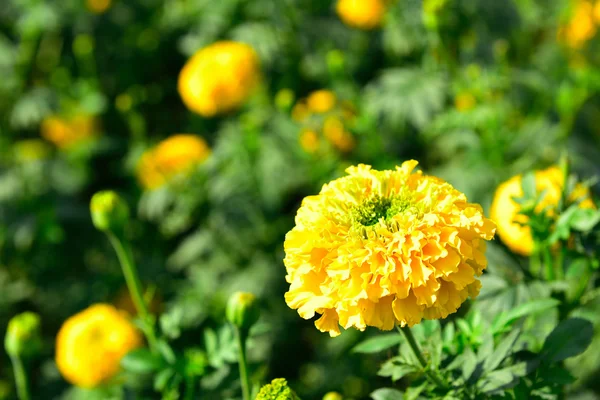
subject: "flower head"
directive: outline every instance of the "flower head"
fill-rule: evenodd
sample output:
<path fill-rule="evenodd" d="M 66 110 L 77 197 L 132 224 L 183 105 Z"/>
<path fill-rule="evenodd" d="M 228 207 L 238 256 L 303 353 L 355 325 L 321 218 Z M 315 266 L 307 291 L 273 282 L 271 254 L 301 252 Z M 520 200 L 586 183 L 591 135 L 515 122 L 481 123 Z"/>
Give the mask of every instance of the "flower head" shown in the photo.
<path fill-rule="evenodd" d="M 571 47 L 576 49 L 581 47 L 596 34 L 597 28 L 595 18 L 596 11 L 593 2 L 586 0 L 578 0 L 572 11 L 572 15 L 568 23 L 559 29 L 559 39 L 563 41 Z"/>
<path fill-rule="evenodd" d="M 31 312 L 24 312 L 13 317 L 9 322 L 5 338 L 5 351 L 11 356 L 30 356 L 36 353 L 42 347 L 40 329 L 41 322 L 38 314 Z"/>
<path fill-rule="evenodd" d="M 70 117 L 66 117 L 54 116 L 44 119 L 41 126 L 41 133 L 42 137 L 62 149 L 66 149 L 84 141 L 95 137 L 98 133 L 98 125 L 97 121 L 94 117 L 83 114 Z"/>
<path fill-rule="evenodd" d="M 165 184 L 177 175 L 188 172 L 195 166 L 206 160 L 210 154 L 210 150 L 206 142 L 202 138 L 195 135 L 187 134 L 176 134 L 164 140 L 154 147 L 146 151 L 142 156 L 138 164 L 137 173 L 140 183 L 147 189 L 155 189 Z"/>
<path fill-rule="evenodd" d="M 300 400 L 297 396 L 288 385 L 286 379 L 282 378 L 276 378 L 269 384 L 263 386 L 260 390 L 255 400 Z"/>
<path fill-rule="evenodd" d="M 520 213 L 521 207 L 514 199 L 523 197 L 522 182 L 522 175 L 516 175 L 498 186 L 495 193 L 490 212 L 491 218 L 496 222 L 500 239 L 514 252 L 525 256 L 532 255 L 534 243 L 530 227 L 526 225 L 529 219 Z M 563 173 L 558 166 L 553 166 L 547 169 L 536 171 L 535 178 L 536 190 L 538 194 L 545 193 L 534 209 L 538 214 L 544 210 L 552 214 L 556 212 L 556 208 L 561 198 L 565 180 Z M 571 195 L 570 201 L 580 201 L 580 207 L 589 208 L 594 207 L 589 191 L 579 184 Z"/>
<path fill-rule="evenodd" d="M 239 106 L 250 96 L 257 84 L 260 76 L 258 55 L 251 47 L 244 43 L 229 41 L 219 41 L 200 50 L 192 56 L 183 68 L 179 76 L 178 89 L 184 103 L 191 110 L 203 116 L 208 117 L 233 110 Z"/>
<path fill-rule="evenodd" d="M 297 310 L 301 318 L 310 319 L 317 313 L 322 315 L 315 323 L 318 329 L 336 336 L 340 334 L 339 326 L 363 330 L 370 325 L 388 331 L 398 324 L 411 326 L 425 319 L 443 318 L 456 311 L 465 300 L 478 294 L 480 286 L 477 278 L 486 266 L 485 241 L 494 237 L 495 224 L 484 216 L 480 205 L 468 203 L 464 195 L 442 180 L 413 171 L 417 164 L 415 160 L 405 162 L 394 170 L 376 171 L 363 164 L 346 169 L 348 175 L 326 184 L 318 195 L 305 198 L 296 216 L 296 226 L 287 234 L 284 245 L 286 256 L 284 261 L 290 288 L 285 297 L 288 306 Z"/>
<path fill-rule="evenodd" d="M 258 321 L 260 314 L 260 309 L 258 305 L 258 302 L 254 294 L 247 292 L 236 292 L 229 298 L 226 310 L 226 314 L 227 320 L 239 329 L 247 331 Z"/>
<path fill-rule="evenodd" d="M 336 7 L 337 13 L 344 23 L 352 27 L 365 30 L 369 30 L 378 27 L 381 23 L 386 9 L 384 0 L 338 0 Z"/>
<path fill-rule="evenodd" d="M 107 304 L 96 304 L 69 318 L 62 326 L 58 334 L 56 344 L 56 361 L 59 371 L 68 381 L 77 386 L 89 388 L 97 386 L 111 378 L 118 372 L 121 358 L 133 349 L 142 345 L 142 339 L 138 331 L 124 315 L 113 307 Z"/>
<path fill-rule="evenodd" d="M 93 195 L 90 204 L 90 210 L 93 224 L 100 231 L 116 233 L 121 233 L 128 221 L 129 217 L 129 208 L 126 202 L 114 191 L 107 190 L 98 192 Z"/>

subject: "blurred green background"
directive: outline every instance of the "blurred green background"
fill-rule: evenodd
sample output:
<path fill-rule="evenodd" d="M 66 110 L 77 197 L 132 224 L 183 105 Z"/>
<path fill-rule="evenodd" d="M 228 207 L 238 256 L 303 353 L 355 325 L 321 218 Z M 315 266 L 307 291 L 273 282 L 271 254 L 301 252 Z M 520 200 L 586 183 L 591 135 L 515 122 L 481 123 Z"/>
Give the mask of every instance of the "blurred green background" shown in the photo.
<path fill-rule="evenodd" d="M 375 374 L 385 355 L 365 357 L 348 351 L 368 333 L 349 331 L 333 340 L 285 306 L 283 295 L 286 289 L 282 242 L 303 197 L 318 192 L 322 184 L 341 175 L 347 166 L 363 162 L 384 170 L 413 157 L 426 172 L 444 178 L 488 210 L 496 185 L 514 175 L 553 164 L 566 152 L 580 176 L 586 179 L 600 173 L 600 60 L 596 26 L 600 21 L 600 6 L 589 1 L 535 0 L 402 0 L 386 2 L 382 23 L 369 30 L 349 26 L 340 19 L 333 1 L 315 0 L 46 0 L 3 0 L 0 6 L 0 327 L 18 311 L 33 310 L 42 316 L 45 348 L 33 371 L 34 398 L 76 399 L 91 396 L 69 388 L 53 364 L 54 336 L 65 319 L 95 302 L 109 302 L 131 309 L 117 260 L 104 236 L 92 227 L 88 206 L 92 193 L 109 188 L 121 193 L 136 212 L 130 231 L 144 285 L 155 294 L 155 310 L 164 312 L 160 325 L 179 348 L 202 343 L 216 372 L 205 385 L 208 398 L 231 398 L 226 383 L 236 377 L 235 355 L 222 317 L 226 299 L 235 290 L 251 291 L 260 297 L 264 312 L 250 348 L 250 358 L 264 379 L 285 376 L 303 398 L 312 399 L 334 389 L 351 398 L 363 398 L 386 381 Z M 237 40 L 253 46 L 260 58 L 262 81 L 253 96 L 236 111 L 206 119 L 186 109 L 177 91 L 178 76 L 187 59 L 201 48 L 219 40 Z M 140 185 L 138 164 L 143 152 L 164 139 L 178 133 L 194 134 L 205 139 L 212 153 L 187 176 L 151 190 Z M 481 309 L 506 310 L 532 296 L 517 265 L 524 263 L 497 241 L 489 246 L 490 273 L 484 275 Z M 582 398 L 599 398 L 600 353 L 587 354 L 576 367 Z M 299 107 L 312 92 L 323 89 L 336 94 L 334 109 L 302 118 Z M 0 354 L 0 398 L 13 398 L 11 367 L 5 354 Z M 343 124 L 343 138 L 323 131 L 329 116 Z M 72 121 L 75 140 L 57 139 L 62 121 Z M 493 283 L 494 297 L 487 303 L 485 277 Z"/>

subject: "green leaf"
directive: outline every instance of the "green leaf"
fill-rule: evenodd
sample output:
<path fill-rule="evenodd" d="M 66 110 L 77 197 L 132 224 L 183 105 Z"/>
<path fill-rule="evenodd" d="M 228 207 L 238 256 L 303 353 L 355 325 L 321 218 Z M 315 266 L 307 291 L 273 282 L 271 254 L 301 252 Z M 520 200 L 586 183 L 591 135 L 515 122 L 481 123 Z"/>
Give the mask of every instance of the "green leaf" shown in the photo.
<path fill-rule="evenodd" d="M 549 334 L 544 343 L 541 353 L 542 358 L 548 361 L 554 362 L 558 362 L 577 355 L 583 352 L 590 345 L 593 335 L 593 326 L 590 321 L 582 318 L 570 318 L 562 322 Z"/>
<path fill-rule="evenodd" d="M 355 353 L 362 353 L 367 354 L 376 353 L 387 349 L 396 345 L 400 344 L 403 339 L 400 334 L 394 333 L 396 334 L 384 334 L 369 338 L 365 340 L 353 347 L 351 351 Z"/>
<path fill-rule="evenodd" d="M 565 385 L 573 383 L 576 379 L 567 369 L 558 365 L 553 365 L 547 368 L 541 368 L 538 373 L 538 377 L 540 378 L 549 384 L 561 385 Z"/>
<path fill-rule="evenodd" d="M 476 369 L 477 365 L 477 358 L 471 348 L 467 348 L 464 353 L 464 357 L 462 365 L 462 376 L 466 382 L 472 377 Z"/>
<path fill-rule="evenodd" d="M 168 368 L 161 371 L 157 374 L 156 375 L 154 379 L 154 389 L 157 391 L 163 391 L 166 387 L 170 379 L 175 375 L 175 371 L 170 368 Z"/>
<path fill-rule="evenodd" d="M 583 209 L 578 207 L 572 217 L 570 223 L 572 228 L 579 231 L 584 232 L 588 232 L 592 230 L 600 221 L 600 211 L 593 209 Z"/>
<path fill-rule="evenodd" d="M 403 393 L 395 389 L 389 388 L 380 388 L 371 393 L 371 398 L 374 400 L 403 400 Z"/>
<path fill-rule="evenodd" d="M 121 365 L 124 370 L 136 373 L 143 374 L 151 373 L 159 369 L 162 365 L 162 359 L 145 348 L 134 350 L 125 355 L 121 360 Z"/>
<path fill-rule="evenodd" d="M 391 381 L 396 381 L 400 379 L 408 374 L 418 371 L 417 367 L 407 364 L 399 357 L 394 357 L 383 364 L 378 372 L 378 376 L 389 377 L 393 380 Z"/>
<path fill-rule="evenodd" d="M 494 371 L 485 376 L 480 382 L 479 386 L 479 390 L 483 393 L 491 393 L 512 387 L 518 382 L 518 377 L 516 376 L 510 371 L 506 369 Z"/>
<path fill-rule="evenodd" d="M 558 300 L 549 298 L 547 299 L 541 299 L 532 301 L 521 305 L 505 313 L 501 314 L 499 318 L 494 323 L 492 329 L 494 333 L 500 332 L 517 320 L 525 316 L 539 313 L 555 307 L 561 303 Z"/>
<path fill-rule="evenodd" d="M 490 357 L 486 358 L 484 364 L 484 371 L 490 371 L 495 370 L 510 353 L 516 341 L 520 334 L 520 330 L 517 329 L 508 334 L 499 344 Z"/>

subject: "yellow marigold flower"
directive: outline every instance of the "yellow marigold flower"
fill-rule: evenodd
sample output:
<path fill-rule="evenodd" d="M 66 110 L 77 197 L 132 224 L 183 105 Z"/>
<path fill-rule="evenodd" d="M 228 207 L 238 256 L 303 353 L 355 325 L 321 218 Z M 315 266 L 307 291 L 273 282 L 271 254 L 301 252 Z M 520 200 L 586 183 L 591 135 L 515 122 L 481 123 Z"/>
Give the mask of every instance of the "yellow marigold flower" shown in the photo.
<path fill-rule="evenodd" d="M 93 116 L 83 115 L 77 115 L 71 118 L 64 118 L 56 116 L 48 117 L 42 121 L 41 130 L 41 134 L 43 138 L 53 143 L 58 147 L 64 149 L 71 147 L 76 144 L 86 140 L 92 138 L 98 134 L 97 121 Z"/>
<path fill-rule="evenodd" d="M 511 251 L 526 256 L 532 255 L 534 243 L 529 226 L 524 225 L 529 219 L 524 215 L 519 214 L 521 206 L 512 199 L 523 197 L 522 182 L 522 175 L 516 175 L 498 186 L 495 193 L 490 212 L 491 218 L 496 222 L 499 236 Z M 536 190 L 539 194 L 544 191 L 544 196 L 536 206 L 535 211 L 541 212 L 548 207 L 551 216 L 560 200 L 565 180 L 561 169 L 557 166 L 553 166 L 547 169 L 535 172 Z M 570 201 L 581 201 L 580 206 L 585 209 L 594 207 L 589 191 L 584 187 L 578 184 L 571 196 Z"/>
<path fill-rule="evenodd" d="M 175 176 L 187 172 L 195 166 L 203 162 L 210 154 L 210 150 L 206 142 L 200 137 L 190 134 L 178 134 L 165 139 L 153 148 L 146 151 L 142 156 L 138 165 L 137 173 L 140 183 L 147 189 L 154 189 L 161 186 L 171 180 Z"/>
<path fill-rule="evenodd" d="M 340 335 L 339 326 L 363 330 L 370 325 L 388 331 L 398 324 L 411 326 L 425 319 L 443 318 L 456 311 L 465 300 L 478 294 L 481 285 L 477 278 L 486 266 L 485 245 L 495 234 L 495 223 L 484 217 L 481 206 L 467 202 L 466 196 L 441 179 L 413 171 L 418 163 L 412 159 L 393 170 L 377 171 L 363 164 L 346 169 L 348 175 L 326 184 L 318 195 L 305 198 L 296 216 L 296 225 L 286 236 L 284 246 L 286 254 L 284 261 L 287 271 L 286 279 L 291 287 L 284 297 L 289 307 L 297 310 L 302 319 L 310 319 L 317 313 L 322 315 L 315 323 L 318 329 L 333 336 Z"/>
<path fill-rule="evenodd" d="M 380 25 L 385 13 L 385 4 L 384 0 L 338 0 L 336 7 L 337 14 L 346 25 L 359 29 L 368 30 L 378 27 Z"/>
<path fill-rule="evenodd" d="M 316 113 L 325 113 L 333 109 L 335 106 L 337 99 L 334 93 L 328 90 L 318 90 L 313 92 L 308 96 L 306 100 L 307 104 L 309 110 Z"/>
<path fill-rule="evenodd" d="M 470 93 L 460 93 L 454 98 L 455 107 L 458 111 L 463 112 L 473 109 L 475 107 L 476 101 L 475 97 Z"/>
<path fill-rule="evenodd" d="M 598 2 L 597 0 L 594 6 L 593 13 L 594 20 L 597 24 L 600 23 L 600 0 Z"/>
<path fill-rule="evenodd" d="M 594 19 L 596 18 L 596 11 L 594 6 L 591 1 L 586 0 L 577 2 L 571 18 L 568 24 L 559 30 L 559 38 L 572 48 L 580 48 L 595 35 L 597 30 Z"/>
<path fill-rule="evenodd" d="M 343 152 L 349 152 L 354 148 L 355 144 L 354 137 L 348 132 L 346 130 L 343 123 L 339 119 L 335 117 L 329 117 L 324 121 L 323 131 L 325 136 L 331 144 L 339 150 Z"/>
<path fill-rule="evenodd" d="M 311 129 L 304 129 L 301 133 L 300 138 L 300 142 L 301 146 L 306 152 L 311 153 L 315 153 L 319 148 L 319 137 L 315 131 Z"/>
<path fill-rule="evenodd" d="M 178 87 L 179 93 L 186 106 L 191 110 L 203 116 L 208 117 L 227 112 L 237 108 L 250 96 L 258 83 L 260 74 L 258 57 L 253 48 L 244 43 L 229 41 L 219 41 L 200 50 L 190 58 L 183 68 L 179 76 Z"/>
<path fill-rule="evenodd" d="M 97 14 L 101 14 L 107 11 L 110 7 L 112 3 L 112 0 L 86 0 L 86 5 L 88 9 L 92 12 Z"/>
<path fill-rule="evenodd" d="M 62 326 L 58 334 L 56 342 L 56 362 L 59 370 L 66 380 L 77 386 L 88 388 L 94 387 L 108 380 L 118 372 L 121 358 L 130 351 L 142 345 L 142 338 L 134 326 L 123 314 L 108 304 L 96 304 L 69 318 Z"/>

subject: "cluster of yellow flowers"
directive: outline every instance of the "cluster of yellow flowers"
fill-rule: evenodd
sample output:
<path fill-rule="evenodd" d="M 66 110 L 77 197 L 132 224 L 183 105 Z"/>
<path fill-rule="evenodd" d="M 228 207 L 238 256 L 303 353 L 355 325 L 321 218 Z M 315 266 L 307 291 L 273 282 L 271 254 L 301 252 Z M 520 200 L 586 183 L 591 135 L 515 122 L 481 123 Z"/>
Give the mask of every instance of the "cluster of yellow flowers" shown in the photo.
<path fill-rule="evenodd" d="M 522 182 L 522 175 L 517 175 L 498 186 L 493 201 L 490 212 L 491 218 L 498 224 L 498 234 L 501 239 L 513 252 L 526 256 L 531 255 L 534 249 L 534 243 L 530 227 L 525 225 L 528 220 L 525 215 L 519 214 L 521 206 L 513 199 L 523 197 Z M 535 176 L 536 190 L 539 194 L 544 192 L 543 197 L 536 206 L 535 212 L 539 213 L 545 210 L 551 214 L 555 214 L 557 206 L 560 200 L 565 182 L 565 177 L 559 166 L 552 166 L 548 169 L 536 171 Z M 573 192 L 569 201 L 574 202 L 580 202 L 579 206 L 583 208 L 593 208 L 594 204 L 590 197 L 590 191 L 579 184 Z"/>
<path fill-rule="evenodd" d="M 567 24 L 563 26 L 559 29 L 558 36 L 559 40 L 563 41 L 572 48 L 580 48 L 589 40 L 594 37 L 597 31 L 597 26 L 600 22 L 600 1 L 593 2 L 588 0 L 578 0 L 574 5 L 570 19 Z"/>
<path fill-rule="evenodd" d="M 198 136 L 190 134 L 176 134 L 162 141 L 152 148 L 146 151 L 142 156 L 138 164 L 137 173 L 138 179 L 144 188 L 151 190 L 159 187 L 170 181 L 176 176 L 187 173 L 195 167 L 207 159 L 210 154 L 210 150 L 205 140 Z"/>
<path fill-rule="evenodd" d="M 296 216 L 296 225 L 286 236 L 284 246 L 286 254 L 284 261 L 290 290 L 284 295 L 288 306 L 297 310 L 301 318 L 310 319 L 317 313 L 322 315 L 315 323 L 318 329 L 333 336 L 340 335 L 339 326 L 363 330 L 370 325 L 388 331 L 398 324 L 411 326 L 425 319 L 443 318 L 456 311 L 465 300 L 478 294 L 481 285 L 477 278 L 486 266 L 485 241 L 494 238 L 495 224 L 484 216 L 480 205 L 468 203 L 464 195 L 442 180 L 413 171 L 418 163 L 413 160 L 405 162 L 394 170 L 376 171 L 365 165 L 348 168 L 346 176 L 326 184 L 318 195 L 305 198 Z"/>
<path fill-rule="evenodd" d="M 183 68 L 179 76 L 178 87 L 179 93 L 185 105 L 191 110 L 205 117 L 210 117 L 236 109 L 251 95 L 260 80 L 259 58 L 253 48 L 244 43 L 229 41 L 219 41 L 200 50 L 190 58 Z"/>
<path fill-rule="evenodd" d="M 343 121 L 352 122 L 354 115 L 350 104 L 346 103 L 339 104 L 336 95 L 332 92 L 328 90 L 318 90 L 311 93 L 306 99 L 302 99 L 298 101 L 292 110 L 292 118 L 297 122 L 303 125 L 299 138 L 302 148 L 309 153 L 317 153 L 321 148 L 321 138 L 318 132 L 322 130 L 324 138 L 334 147 L 341 152 L 350 152 L 355 146 L 355 140 L 351 133 L 347 130 Z"/>
<path fill-rule="evenodd" d="M 342 21 L 347 25 L 356 28 L 366 30 L 377 28 L 381 23 L 385 14 L 386 8 L 386 0 L 338 0 L 336 7 L 336 11 Z"/>
<path fill-rule="evenodd" d="M 80 114 L 70 117 L 52 116 L 47 118 L 42 121 L 41 130 L 41 134 L 43 138 L 53 143 L 58 147 L 62 149 L 69 148 L 77 144 L 90 139 L 98 135 L 98 122 L 95 117 L 84 114 Z"/>
<path fill-rule="evenodd" d="M 95 304 L 65 321 L 57 336 L 56 343 L 56 363 L 60 372 L 69 382 L 80 387 L 91 388 L 105 382 L 111 378 L 118 372 L 121 358 L 130 351 L 142 345 L 142 338 L 140 334 L 124 314 L 108 304 Z"/>

